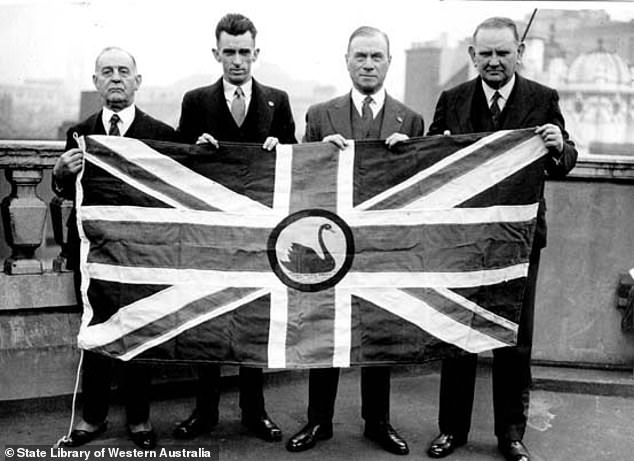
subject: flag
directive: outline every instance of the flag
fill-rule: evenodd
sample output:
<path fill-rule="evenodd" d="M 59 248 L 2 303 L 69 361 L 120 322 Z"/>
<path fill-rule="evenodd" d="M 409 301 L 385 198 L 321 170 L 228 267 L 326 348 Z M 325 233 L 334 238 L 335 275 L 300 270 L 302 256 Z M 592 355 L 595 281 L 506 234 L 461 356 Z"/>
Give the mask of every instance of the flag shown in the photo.
<path fill-rule="evenodd" d="M 185 361 L 204 361 L 276 368 L 346 367 L 354 365 L 416 363 L 466 351 L 476 353 L 514 344 L 543 180 L 546 148 L 532 130 L 512 130 L 486 134 L 428 137 L 405 141 L 388 150 L 383 141 L 352 141 L 343 151 L 328 143 L 280 145 L 271 153 L 256 145 L 223 143 L 217 148 L 104 136 L 86 137 L 85 167 L 77 188 L 77 216 L 80 233 L 81 289 L 84 312 L 78 339 L 79 347 L 125 360 L 134 358 Z"/>

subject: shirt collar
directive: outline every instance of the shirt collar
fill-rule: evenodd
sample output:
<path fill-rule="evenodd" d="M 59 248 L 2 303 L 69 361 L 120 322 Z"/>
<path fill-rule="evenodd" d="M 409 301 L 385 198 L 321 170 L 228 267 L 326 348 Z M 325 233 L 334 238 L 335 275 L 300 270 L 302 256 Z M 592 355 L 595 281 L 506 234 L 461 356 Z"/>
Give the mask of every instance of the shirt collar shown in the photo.
<path fill-rule="evenodd" d="M 375 94 L 370 95 L 373 100 L 370 106 L 374 117 L 376 117 L 377 113 L 381 110 L 384 104 L 386 96 L 386 92 L 383 86 Z M 363 101 L 367 95 L 362 93 L 357 89 L 353 87 L 351 92 L 351 96 L 353 103 L 359 114 L 362 114 L 362 109 Z"/>
<path fill-rule="evenodd" d="M 131 105 L 117 112 L 115 112 L 108 108 L 104 106 L 102 113 L 102 122 L 104 126 L 106 133 L 108 133 L 110 126 L 110 120 L 113 114 L 117 114 L 120 119 L 119 126 L 119 130 L 122 136 L 125 134 L 133 122 L 136 114 L 135 105 L 131 103 Z"/>
<path fill-rule="evenodd" d="M 223 84 L 225 99 L 228 101 L 232 101 L 234 97 L 235 91 L 238 86 L 229 82 L 223 78 Z M 241 85 L 240 86 L 242 89 L 246 100 L 250 100 L 252 92 L 253 79 L 251 77 L 249 80 Z"/>
<path fill-rule="evenodd" d="M 510 96 L 512 90 L 516 79 L 514 73 L 511 78 L 505 85 L 500 88 L 496 90 L 492 88 L 482 79 L 482 86 L 485 96 L 488 105 L 490 106 L 492 97 L 497 90 L 501 96 L 498 100 L 498 104 L 501 110 L 503 109 Z"/>

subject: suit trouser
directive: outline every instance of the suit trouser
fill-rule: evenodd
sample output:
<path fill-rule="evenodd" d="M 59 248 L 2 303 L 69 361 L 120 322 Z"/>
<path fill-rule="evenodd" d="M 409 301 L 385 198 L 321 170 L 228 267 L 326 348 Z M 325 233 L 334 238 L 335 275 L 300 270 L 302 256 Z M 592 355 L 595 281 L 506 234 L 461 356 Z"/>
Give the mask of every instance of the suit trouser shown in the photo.
<path fill-rule="evenodd" d="M 83 360 L 82 369 L 83 419 L 90 424 L 99 424 L 106 420 L 109 406 L 111 381 L 113 372 L 114 359 L 89 351 L 85 351 Z M 128 424 L 140 424 L 149 420 L 150 406 L 150 387 L 151 381 L 149 368 L 133 363 L 120 363 L 120 386 Z M 71 247 L 71 254 L 69 258 L 69 267 L 74 268 L 74 287 L 79 306 L 83 308 L 82 298 L 80 291 L 80 276 L 77 259 L 78 248 L 76 227 L 69 229 L 69 240 Z"/>
<path fill-rule="evenodd" d="M 83 402 L 83 419 L 90 424 L 99 424 L 106 420 L 108 412 L 112 371 L 114 363 L 114 359 L 92 352 L 84 351 L 82 384 Z M 121 379 L 120 388 L 125 407 L 128 424 L 139 424 L 149 420 L 150 408 L 150 373 L 144 366 L 133 363 L 121 363 Z"/>
<path fill-rule="evenodd" d="M 220 391 L 220 366 L 213 364 L 201 364 L 197 366 L 198 378 L 196 397 L 196 408 L 199 414 L 213 422 L 217 422 L 219 417 L 218 411 Z M 239 367 L 240 407 L 242 411 L 242 416 L 249 418 L 256 418 L 266 415 L 263 391 L 263 374 L 262 369 L 249 367 Z"/>
<path fill-rule="evenodd" d="M 530 366 L 534 317 L 535 290 L 541 249 L 536 248 L 530 256 L 526 290 L 524 297 L 518 331 L 518 341 L 517 346 L 493 350 L 492 378 L 495 434 L 499 439 L 522 440 L 525 431 L 528 413 L 531 378 Z M 468 354 L 463 356 L 443 360 L 441 374 L 439 420 L 439 428 L 442 433 L 449 433 L 466 438 L 470 429 L 476 376 L 477 354 Z"/>
<path fill-rule="evenodd" d="M 390 382 L 391 369 L 387 367 L 380 367 L 361 367 L 361 386 L 362 416 L 366 423 L 381 422 L 389 422 Z M 339 368 L 329 368 L 325 369 L 311 369 L 309 373 L 309 391 L 308 422 L 315 424 L 326 424 L 332 422 L 339 379 Z"/>

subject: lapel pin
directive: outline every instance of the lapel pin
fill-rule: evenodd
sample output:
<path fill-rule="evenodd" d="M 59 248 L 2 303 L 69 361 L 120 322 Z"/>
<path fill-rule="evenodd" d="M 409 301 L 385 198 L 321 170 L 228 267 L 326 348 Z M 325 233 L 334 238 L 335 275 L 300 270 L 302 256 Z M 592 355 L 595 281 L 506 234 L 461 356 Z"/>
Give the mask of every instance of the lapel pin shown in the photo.
<path fill-rule="evenodd" d="M 268 104 L 270 107 L 274 107 L 274 105 L 273 101 L 270 101 L 269 99 Z"/>
<path fill-rule="evenodd" d="M 403 122 L 403 118 L 401 116 L 397 116 L 396 119 L 399 123 L 402 123 Z"/>

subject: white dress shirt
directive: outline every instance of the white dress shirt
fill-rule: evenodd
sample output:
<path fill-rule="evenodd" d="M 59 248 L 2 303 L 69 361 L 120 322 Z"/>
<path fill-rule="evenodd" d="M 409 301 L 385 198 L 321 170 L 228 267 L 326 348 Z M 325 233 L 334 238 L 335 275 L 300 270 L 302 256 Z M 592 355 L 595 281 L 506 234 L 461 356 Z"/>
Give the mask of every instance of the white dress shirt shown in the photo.
<path fill-rule="evenodd" d="M 117 123 L 119 130 L 121 136 L 125 136 L 125 132 L 126 133 L 133 122 L 135 117 L 135 105 L 133 104 L 117 112 L 115 112 L 110 109 L 106 107 L 103 107 L 102 116 L 102 122 L 106 133 L 108 133 L 110 129 L 110 120 L 113 114 L 117 114 L 121 120 Z"/>
<path fill-rule="evenodd" d="M 223 78 L 223 86 L 225 99 L 230 112 L 231 110 L 231 106 L 235 95 L 235 91 L 237 86 L 232 84 Z M 253 81 L 251 77 L 248 81 L 240 85 L 244 95 L 245 105 L 245 116 L 248 110 L 252 95 L 252 87 Z"/>
<path fill-rule="evenodd" d="M 490 109 L 492 103 L 492 99 L 495 92 L 496 91 L 500 92 L 500 96 L 498 100 L 498 105 L 501 111 L 503 110 L 514 86 L 515 80 L 515 75 L 514 73 L 510 80 L 502 87 L 497 90 L 492 88 L 482 79 L 482 85 L 487 102 Z"/>
<path fill-rule="evenodd" d="M 368 96 L 372 96 L 372 101 L 370 104 L 370 108 L 372 112 L 374 119 L 382 108 L 385 101 L 386 93 L 385 89 L 382 87 L 374 94 Z M 362 111 L 363 101 L 368 95 L 364 94 L 355 88 L 353 88 L 351 92 L 352 101 L 356 109 L 360 116 L 362 116 Z"/>

